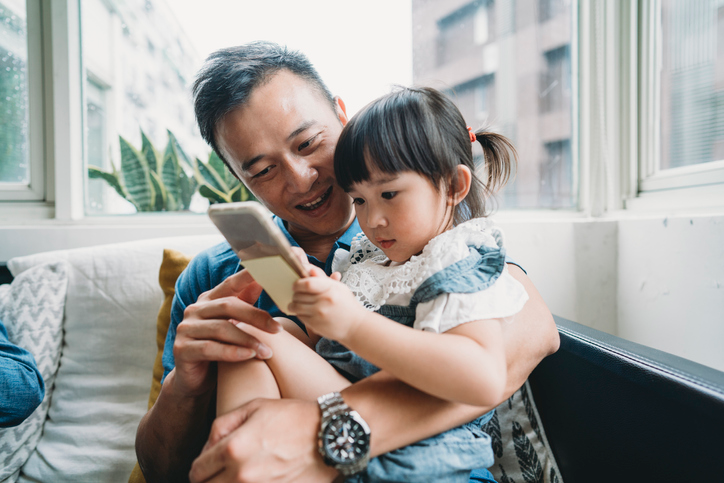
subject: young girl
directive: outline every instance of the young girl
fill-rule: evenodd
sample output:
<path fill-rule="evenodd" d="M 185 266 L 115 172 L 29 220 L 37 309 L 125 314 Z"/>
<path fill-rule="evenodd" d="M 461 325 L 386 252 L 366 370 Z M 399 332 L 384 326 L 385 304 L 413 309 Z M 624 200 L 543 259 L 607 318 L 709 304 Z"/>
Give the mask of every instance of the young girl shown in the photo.
<path fill-rule="evenodd" d="M 429 88 L 399 90 L 374 101 L 349 121 L 339 139 L 335 154 L 335 171 L 339 185 L 352 196 L 362 233 L 353 240 L 350 253 L 337 256 L 336 268 L 341 272 L 328 277 L 319 269 L 310 266 L 311 276 L 296 282 L 293 303 L 287 308 L 306 325 L 310 338 L 292 323 L 284 324 L 295 337 L 265 334 L 247 326 L 243 327 L 270 344 L 275 355 L 267 361 L 250 361 L 229 367 L 220 365 L 219 414 L 258 396 L 312 399 L 344 387 L 381 369 L 414 387 L 442 399 L 475 406 L 495 406 L 502 398 L 506 382 L 506 368 L 500 321 L 520 311 L 528 297 L 523 287 L 507 272 L 501 233 L 485 217 L 485 199 L 507 180 L 516 151 L 505 137 L 487 132 L 472 133 L 456 106 L 440 92 Z M 368 465 L 364 481 L 468 481 L 471 470 L 494 464 L 490 440 L 480 427 L 492 417 L 492 411 L 474 421 L 431 438 L 373 459 Z M 487 178 L 483 185 L 475 175 L 471 143 L 477 141 L 483 146 Z M 317 355 L 306 349 L 315 345 Z"/>

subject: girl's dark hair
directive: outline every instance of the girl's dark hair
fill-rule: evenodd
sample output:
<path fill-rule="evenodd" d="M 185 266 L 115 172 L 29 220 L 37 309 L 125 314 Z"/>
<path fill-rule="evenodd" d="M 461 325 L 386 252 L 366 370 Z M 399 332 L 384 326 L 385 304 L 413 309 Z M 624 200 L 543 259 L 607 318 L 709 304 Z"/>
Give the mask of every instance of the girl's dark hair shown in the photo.
<path fill-rule="evenodd" d="M 472 218 L 486 216 L 485 200 L 505 184 L 510 177 L 512 165 L 517 162 L 517 153 L 511 142 L 504 136 L 483 130 L 475 133 L 484 153 L 487 178 L 485 184 L 476 176 L 470 136 L 461 113 L 450 99 L 435 89 L 421 86 L 420 88 L 402 88 L 373 101 L 353 117 L 343 129 L 335 151 L 334 166 L 338 183 L 347 192 L 353 184 L 369 180 L 372 169 L 387 173 L 411 171 L 427 177 L 436 188 L 450 191 L 457 181 L 457 166 L 462 164 L 468 167 L 472 174 L 471 190 L 465 199 L 457 205 L 453 218 L 454 225 Z"/>

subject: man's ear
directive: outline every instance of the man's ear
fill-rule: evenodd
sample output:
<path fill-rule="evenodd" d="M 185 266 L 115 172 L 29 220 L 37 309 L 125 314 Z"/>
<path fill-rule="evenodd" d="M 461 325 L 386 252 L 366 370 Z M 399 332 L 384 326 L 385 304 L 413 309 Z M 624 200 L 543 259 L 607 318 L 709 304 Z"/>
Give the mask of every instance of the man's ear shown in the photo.
<path fill-rule="evenodd" d="M 347 124 L 348 120 L 345 103 L 340 97 L 336 96 L 334 99 L 336 106 L 337 115 L 343 127 Z"/>
<path fill-rule="evenodd" d="M 456 179 L 450 188 L 451 192 L 450 204 L 454 206 L 463 201 L 469 192 L 472 180 L 472 175 L 470 169 L 466 166 L 461 164 L 457 166 L 457 174 Z"/>

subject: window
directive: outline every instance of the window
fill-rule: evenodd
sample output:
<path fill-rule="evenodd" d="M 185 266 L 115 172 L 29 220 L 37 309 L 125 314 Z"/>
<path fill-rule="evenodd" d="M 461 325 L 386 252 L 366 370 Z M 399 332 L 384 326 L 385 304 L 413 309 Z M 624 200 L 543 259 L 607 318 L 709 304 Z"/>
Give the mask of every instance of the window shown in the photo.
<path fill-rule="evenodd" d="M 567 139 L 558 141 L 545 143 L 545 157 L 541 165 L 541 176 L 538 206 L 547 206 L 553 208 L 567 208 L 573 205 L 571 186 L 573 186 L 572 177 L 573 173 L 570 140 Z"/>
<path fill-rule="evenodd" d="M 670 200 L 689 206 L 703 206 L 722 203 L 721 198 L 724 187 L 724 23 L 724 0 L 701 1 L 661 0 L 639 6 L 644 32 L 640 46 L 642 53 L 642 73 L 639 89 L 644 100 L 640 121 L 642 145 L 638 181 L 638 199 L 630 200 L 626 207 L 640 206 L 648 201 L 665 203 Z M 682 197 L 673 199 L 671 194 L 682 193 Z"/>
<path fill-rule="evenodd" d="M 538 3 L 539 14 L 538 19 L 541 23 L 545 22 L 565 13 L 566 10 L 570 8 L 570 0 L 539 0 Z"/>
<path fill-rule="evenodd" d="M 45 194 L 43 174 L 42 157 L 37 149 L 31 149 L 30 136 L 36 134 L 37 124 L 31 126 L 30 117 L 30 91 L 37 92 L 40 83 L 30 83 L 30 74 L 37 66 L 37 62 L 31 61 L 30 43 L 35 40 L 29 33 L 27 12 L 29 8 L 36 8 L 35 2 L 30 0 L 30 6 L 24 0 L 0 0 L 0 200 L 24 200 L 43 199 Z"/>
<path fill-rule="evenodd" d="M 494 14 L 493 1 L 479 0 L 470 3 L 437 19 L 428 19 L 436 22 L 439 33 L 437 37 L 437 65 L 441 66 L 452 63 L 463 58 L 471 52 L 472 48 L 485 44 L 493 39 Z M 413 0 L 413 9 L 422 7 L 421 3 Z"/>
<path fill-rule="evenodd" d="M 27 26 L 25 20 L 25 5 L 16 3 L 6 6 L 0 3 L 0 99 L 2 99 L 2 116 L 3 122 L 0 128 L 0 146 L 4 146 L 0 162 L 0 182 L 26 184 L 29 180 L 28 123 L 27 52 Z"/>
<path fill-rule="evenodd" d="M 516 176 L 500 196 L 500 208 L 525 208 L 576 209 L 578 204 L 573 164 L 577 162 L 571 140 L 575 123 L 572 89 L 571 47 L 575 38 L 571 20 L 575 18 L 571 3 L 566 1 L 506 0 L 467 3 L 460 7 L 450 7 L 454 2 L 432 2 L 434 9 L 422 0 L 413 0 L 413 51 L 414 83 L 431 85 L 450 93 L 470 126 L 476 128 L 486 126 L 509 137 L 518 149 L 519 159 Z M 431 54 L 427 45 L 437 45 L 437 64 L 432 64 L 427 60 Z M 545 22 L 536 14 L 541 4 L 545 5 Z M 482 159 L 482 150 L 475 146 L 477 159 Z M 487 23 L 489 30 L 473 28 Z"/>
<path fill-rule="evenodd" d="M 695 2 L 676 0 L 664 0 L 661 5 L 661 113 L 661 154 L 659 166 L 661 170 L 710 162 L 724 159 L 724 86 L 717 87 L 717 57 L 723 55 L 717 52 L 722 21 L 721 12 L 724 8 L 724 2 Z"/>
<path fill-rule="evenodd" d="M 540 107 L 542 113 L 565 111 L 570 111 L 571 105 L 570 101 L 571 91 L 570 51 L 568 45 L 544 53 L 545 63 L 545 69 L 542 73 L 539 91 Z"/>

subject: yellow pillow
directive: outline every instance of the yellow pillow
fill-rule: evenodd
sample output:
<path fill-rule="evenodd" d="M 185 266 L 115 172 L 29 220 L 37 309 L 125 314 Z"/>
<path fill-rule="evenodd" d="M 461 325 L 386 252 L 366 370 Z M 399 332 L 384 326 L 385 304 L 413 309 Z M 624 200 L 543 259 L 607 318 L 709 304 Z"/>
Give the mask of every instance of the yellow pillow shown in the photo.
<path fill-rule="evenodd" d="M 171 317 L 171 307 L 175 292 L 175 282 L 192 258 L 178 251 L 170 249 L 165 249 L 161 266 L 159 272 L 159 283 L 164 295 L 164 300 L 158 313 L 156 341 L 157 345 L 157 353 L 153 369 L 153 376 L 148 404 L 149 409 L 153 406 L 161 390 L 161 380 L 164 371 L 162 363 L 162 358 L 165 341 Z M 129 478 L 129 483 L 145 483 L 145 479 L 137 462 Z"/>

